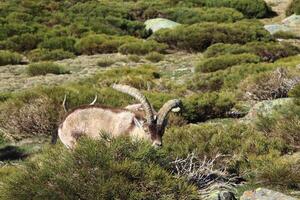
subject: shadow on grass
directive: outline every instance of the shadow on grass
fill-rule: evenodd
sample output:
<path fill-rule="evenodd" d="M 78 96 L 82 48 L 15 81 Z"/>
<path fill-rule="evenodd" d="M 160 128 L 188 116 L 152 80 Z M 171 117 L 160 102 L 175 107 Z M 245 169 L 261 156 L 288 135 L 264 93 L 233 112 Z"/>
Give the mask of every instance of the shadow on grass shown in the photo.
<path fill-rule="evenodd" d="M 8 145 L 10 146 L 7 146 L 0 148 L 0 161 L 15 160 L 23 159 L 27 157 L 28 156 L 21 148 L 14 146 Z"/>

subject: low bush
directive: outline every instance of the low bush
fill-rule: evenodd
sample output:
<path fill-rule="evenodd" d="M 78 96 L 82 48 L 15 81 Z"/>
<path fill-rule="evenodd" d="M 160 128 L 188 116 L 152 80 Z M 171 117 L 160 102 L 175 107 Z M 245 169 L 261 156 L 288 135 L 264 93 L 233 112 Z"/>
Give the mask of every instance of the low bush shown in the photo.
<path fill-rule="evenodd" d="M 166 155 L 153 149 L 149 144 L 141 143 L 134 143 L 127 139 L 122 138 L 114 140 L 110 143 L 103 139 L 99 141 L 91 140 L 83 138 L 80 142 L 77 148 L 73 151 L 69 151 L 64 147 L 59 146 L 48 150 L 38 157 L 36 161 L 32 161 L 26 164 L 24 170 L 23 168 L 13 175 L 6 179 L 5 184 L 1 185 L 0 199 L 26 199 L 30 198 L 39 199 L 47 199 L 51 198 L 58 199 L 62 197 L 66 199 L 139 199 L 146 197 L 149 199 L 164 199 L 168 198 L 173 199 L 195 199 L 199 198 L 196 187 L 187 183 L 183 178 L 174 177 L 169 171 L 164 168 L 168 163 L 168 159 Z"/>
<path fill-rule="evenodd" d="M 137 40 L 136 38 L 127 36 L 122 37 L 114 36 L 110 36 L 102 34 L 100 35 L 89 35 L 80 39 L 76 44 L 75 46 L 78 52 L 82 54 L 93 55 L 91 54 L 104 53 L 112 53 L 117 52 L 119 47 L 123 44 L 127 42 L 136 42 Z"/>
<path fill-rule="evenodd" d="M 52 115 L 56 109 L 49 98 L 44 96 L 37 98 L 29 98 L 27 104 L 19 100 L 13 101 L 8 101 L 0 107 L 0 121 L 1 128 L 3 128 L 9 133 L 12 138 L 17 139 L 26 138 L 34 136 L 48 136 L 52 134 L 56 127 L 55 118 L 58 115 Z"/>
<path fill-rule="evenodd" d="M 64 74 L 69 73 L 63 66 L 50 62 L 39 62 L 41 63 L 36 63 L 30 64 L 27 68 L 27 72 L 30 76 L 34 76 L 50 74 Z"/>
<path fill-rule="evenodd" d="M 38 35 L 34 34 L 27 33 L 20 35 L 16 35 L 7 39 L 3 45 L 5 49 L 7 49 L 18 52 L 24 52 L 29 51 L 36 48 L 41 41 L 41 39 Z"/>
<path fill-rule="evenodd" d="M 123 54 L 132 54 L 143 55 L 149 53 L 153 51 L 162 52 L 167 48 L 167 45 L 158 43 L 158 42 L 152 40 L 148 40 L 144 41 L 140 40 L 139 41 L 126 43 L 119 47 L 118 50 L 120 52 Z"/>
<path fill-rule="evenodd" d="M 300 49 L 294 46 L 287 43 L 265 42 L 252 42 L 244 45 L 236 44 L 227 44 L 221 43 L 215 44 L 211 46 L 206 50 L 204 54 L 207 58 L 211 57 L 215 57 L 220 55 L 231 54 L 252 53 L 257 55 L 261 57 L 262 60 L 272 62 L 280 58 L 296 55 L 300 52 Z"/>
<path fill-rule="evenodd" d="M 230 67 L 236 65 L 244 63 L 259 63 L 260 61 L 260 57 L 256 55 L 252 54 L 244 53 L 245 54 L 229 55 L 231 54 L 225 55 L 223 55 L 212 58 L 205 59 L 205 60 L 200 62 L 196 67 L 196 71 L 204 72 L 204 73 L 217 71 L 218 70 L 222 70 Z"/>
<path fill-rule="evenodd" d="M 128 84 L 136 87 L 139 89 L 146 89 L 148 88 L 148 84 L 150 84 L 156 79 L 160 78 L 160 75 L 155 67 L 153 67 L 145 65 L 146 66 L 142 66 L 135 68 L 124 67 L 122 68 L 118 68 L 103 72 L 96 75 L 89 80 L 89 82 L 93 83 L 97 82 L 100 87 L 109 87 L 114 83 L 119 83 Z"/>
<path fill-rule="evenodd" d="M 228 112 L 234 105 L 235 104 L 234 95 L 230 93 L 224 93 L 212 92 L 210 93 L 204 93 L 199 95 L 195 95 L 188 97 L 183 100 L 183 104 L 184 108 L 183 115 L 184 117 L 187 121 L 192 123 L 204 121 L 213 118 L 220 118 L 225 116 L 226 112 Z"/>
<path fill-rule="evenodd" d="M 71 37 L 53 37 L 49 38 L 44 39 L 44 41 L 39 44 L 39 48 L 43 48 L 52 50 L 57 49 L 62 49 L 66 51 L 73 52 L 75 52 L 75 47 L 76 39 Z"/>
<path fill-rule="evenodd" d="M 130 61 L 135 62 L 136 62 L 136 63 L 140 61 L 141 58 L 137 55 L 129 55 L 128 58 Z"/>
<path fill-rule="evenodd" d="M 27 55 L 29 60 L 33 62 L 46 61 L 54 61 L 66 59 L 73 58 L 76 56 L 72 53 L 67 51 L 65 51 L 61 49 L 52 50 L 46 49 L 37 49 L 30 51 Z"/>
<path fill-rule="evenodd" d="M 239 86 L 241 92 L 244 99 L 249 100 L 255 100 L 259 101 L 264 100 L 270 100 L 278 98 L 283 98 L 287 97 L 289 92 L 292 88 L 295 83 L 300 82 L 300 79 L 293 76 L 286 70 L 282 68 L 279 68 L 274 71 L 261 73 L 253 76 L 250 76 L 241 82 Z"/>
<path fill-rule="evenodd" d="M 215 72 L 207 73 L 196 73 L 188 83 L 188 88 L 195 91 L 199 92 L 199 90 L 203 92 L 212 91 L 228 90 L 235 91 L 240 87 L 239 83 L 247 78 L 247 77 L 256 75 L 257 74 L 274 70 L 283 64 L 263 63 L 256 63 L 258 64 L 250 63 L 243 63 L 245 64 L 236 65 L 231 67 L 224 70 L 219 70 Z"/>
<path fill-rule="evenodd" d="M 164 55 L 161 54 L 156 52 L 152 52 L 148 54 L 145 56 L 146 59 L 152 62 L 156 62 L 154 63 L 162 61 L 164 59 Z"/>
<path fill-rule="evenodd" d="M 293 88 L 292 89 L 289 93 L 289 96 L 293 97 L 300 98 L 300 84 L 298 84 Z"/>
<path fill-rule="evenodd" d="M 229 54 L 235 54 L 250 53 L 250 48 L 246 45 L 234 44 L 216 43 L 218 44 L 214 44 L 207 48 L 208 49 L 204 52 L 204 56 L 207 58 L 215 57 L 217 56 Z"/>
<path fill-rule="evenodd" d="M 0 66 L 11 64 L 20 64 L 22 60 L 22 56 L 20 54 L 13 52 L 8 51 L 0 50 Z"/>
<path fill-rule="evenodd" d="M 284 153 L 286 149 L 286 144 L 279 138 L 274 137 L 270 138 L 262 133 L 243 123 L 233 121 L 221 122 L 204 123 L 197 125 L 187 125 L 181 128 L 175 127 L 168 129 L 164 137 L 164 147 L 173 158 L 186 156 L 192 151 L 198 156 L 212 158 L 218 154 L 234 156 L 230 158 L 226 165 L 228 167 L 234 172 L 238 174 L 247 171 L 249 168 L 247 159 L 251 156 L 266 155 L 273 151 L 282 152 Z"/>
<path fill-rule="evenodd" d="M 184 25 L 178 26 L 173 29 L 163 29 L 158 31 L 154 33 L 153 38 L 159 42 L 168 44 L 172 48 L 183 49 L 191 51 L 204 51 L 208 47 L 216 43 L 224 42 L 227 43 L 235 43 L 244 44 L 248 42 L 255 41 L 268 41 L 272 40 L 272 36 L 264 29 L 261 23 L 254 21 L 241 21 L 231 24 L 204 23 L 189 25 Z"/>
<path fill-rule="evenodd" d="M 278 39 L 300 39 L 300 36 L 295 34 L 294 32 L 284 31 L 279 31 L 275 33 L 274 32 L 273 36 Z"/>
<path fill-rule="evenodd" d="M 251 157 L 252 163 L 252 167 L 257 169 L 256 175 L 257 179 L 261 180 L 265 184 L 277 187 L 279 186 L 285 189 L 299 189 L 299 186 L 297 184 L 300 180 L 299 170 L 300 160 L 296 155 L 290 156 L 282 156 L 277 152 L 272 152 L 272 153 L 255 158 Z"/>
<path fill-rule="evenodd" d="M 200 3 L 205 6 L 210 7 L 228 7 L 233 8 L 241 12 L 246 16 L 250 18 L 261 18 L 265 17 L 270 13 L 270 9 L 267 5 L 265 1 L 261 0 L 200 0 Z"/>
<path fill-rule="evenodd" d="M 256 129 L 265 133 L 270 137 L 275 138 L 273 137 L 279 138 L 287 143 L 290 147 L 285 150 L 288 151 L 297 151 L 297 148 L 300 144 L 300 137 L 298 133 L 300 126 L 300 104 L 296 101 L 288 101 L 280 105 L 274 105 L 269 115 L 263 115 L 263 113 L 259 114 L 255 122 Z"/>
<path fill-rule="evenodd" d="M 233 22 L 238 21 L 244 18 L 243 14 L 234 9 L 230 8 L 197 8 L 178 7 L 174 8 L 171 8 L 163 11 L 163 16 L 164 14 L 167 18 L 182 24 L 193 24 L 203 22 Z"/>
<path fill-rule="evenodd" d="M 107 67 L 115 63 L 115 60 L 113 59 L 108 58 L 104 58 L 102 59 L 97 61 L 97 65 L 100 67 Z"/>
<path fill-rule="evenodd" d="M 286 15 L 288 16 L 294 14 L 294 13 L 298 15 L 300 15 L 300 0 L 293 0 L 286 11 Z"/>

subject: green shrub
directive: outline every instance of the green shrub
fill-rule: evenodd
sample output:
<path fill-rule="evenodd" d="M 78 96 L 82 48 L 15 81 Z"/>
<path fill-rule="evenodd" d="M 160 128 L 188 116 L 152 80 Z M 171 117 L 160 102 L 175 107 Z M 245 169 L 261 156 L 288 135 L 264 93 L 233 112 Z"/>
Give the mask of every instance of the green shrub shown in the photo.
<path fill-rule="evenodd" d="M 31 51 L 27 54 L 27 55 L 30 61 L 34 62 L 45 61 L 54 61 L 66 59 L 73 58 L 76 56 L 73 53 L 59 49 L 52 50 L 46 49 L 36 49 Z"/>
<path fill-rule="evenodd" d="M 234 155 L 235 158 L 229 159 L 233 162 L 239 163 L 239 165 L 235 166 L 232 170 L 238 173 L 249 168 L 247 165 L 247 158 L 252 155 L 258 156 L 259 155 L 265 155 L 273 151 L 284 152 L 285 146 L 283 142 L 278 138 L 270 138 L 262 133 L 245 124 L 234 121 L 224 121 L 220 122 L 203 123 L 196 125 L 187 125 L 181 128 L 175 127 L 168 129 L 164 137 L 164 147 L 173 158 L 186 156 L 192 151 L 200 157 L 213 157 L 217 154 L 230 155 Z M 233 163 L 229 164 L 227 163 L 228 168 Z"/>
<path fill-rule="evenodd" d="M 39 48 L 43 48 L 52 50 L 57 49 L 62 49 L 66 51 L 73 52 L 75 52 L 75 48 L 74 46 L 76 42 L 76 39 L 71 37 L 51 37 L 53 38 L 48 38 L 44 39 L 44 41 L 39 44 Z"/>
<path fill-rule="evenodd" d="M 298 84 L 289 92 L 289 96 L 293 97 L 300 98 L 300 84 Z"/>
<path fill-rule="evenodd" d="M 137 55 L 129 55 L 128 58 L 130 61 L 135 62 L 139 62 L 140 61 L 140 57 Z"/>
<path fill-rule="evenodd" d="M 260 73 L 259 74 L 250 76 L 241 82 L 239 86 L 243 94 L 243 98 L 247 100 L 256 100 L 260 101 L 263 100 L 270 100 L 280 98 L 284 98 L 288 96 L 288 93 L 291 88 L 291 87 L 287 82 L 292 80 L 295 78 L 291 73 L 286 70 L 282 68 L 277 69 L 273 71 Z"/>
<path fill-rule="evenodd" d="M 147 54 L 145 58 L 150 61 L 152 62 L 156 62 L 154 63 L 162 61 L 164 59 L 164 55 L 161 54 L 157 52 L 152 52 L 148 54 Z"/>
<path fill-rule="evenodd" d="M 77 148 L 73 151 L 69 151 L 64 147 L 55 147 L 45 152 L 34 161 L 25 164 L 25 168 L 20 170 L 11 177 L 6 179 L 5 184 L 1 184 L 1 199 L 26 199 L 30 198 L 39 199 L 58 199 L 62 197 L 66 199 L 139 199 L 147 197 L 147 199 L 195 199 L 199 198 L 196 188 L 186 182 L 181 178 L 176 178 L 167 170 L 163 168 L 168 162 L 168 158 L 163 154 L 155 150 L 145 143 L 134 143 L 127 139 L 122 138 L 115 140 L 110 144 L 105 140 L 94 140 L 82 139 Z"/>
<path fill-rule="evenodd" d="M 102 59 L 97 61 L 97 65 L 100 67 L 107 67 L 115 63 L 115 60 L 113 59 L 108 58 L 104 58 Z"/>
<path fill-rule="evenodd" d="M 34 136 L 48 136 L 52 134 L 55 129 L 56 125 L 56 121 L 57 114 L 53 115 L 56 111 L 56 107 L 52 103 L 50 99 L 44 96 L 43 97 L 29 98 L 27 104 L 19 100 L 9 100 L 4 104 L 0 107 L 0 127 L 8 132 L 12 138 L 17 139 L 26 138 Z"/>
<path fill-rule="evenodd" d="M 20 64 L 22 60 L 22 56 L 20 54 L 8 51 L 0 50 L 0 66 L 11 64 Z"/>
<path fill-rule="evenodd" d="M 296 35 L 294 32 L 284 31 L 279 31 L 275 33 L 272 35 L 276 38 L 281 39 L 300 39 L 300 36 Z"/>
<path fill-rule="evenodd" d="M 5 44 L 5 48 L 10 50 L 20 52 L 29 51 L 36 48 L 39 43 L 42 40 L 35 34 L 26 33 L 21 35 L 16 35 L 7 39 Z"/>
<path fill-rule="evenodd" d="M 34 28 L 27 25 L 25 25 L 22 23 L 7 23 L 9 24 L 4 24 L 4 25 L 0 27 L 0 40 L 3 40 L 16 35 L 21 35 L 27 33 L 32 33 Z"/>
<path fill-rule="evenodd" d="M 144 65 L 146 66 L 142 66 L 135 68 L 125 67 L 113 69 L 98 74 L 93 77 L 88 81 L 92 83 L 97 82 L 100 86 L 105 87 L 110 87 L 112 83 L 117 83 L 128 84 L 136 87 L 139 89 L 147 89 L 147 84 L 153 82 L 153 80 L 160 78 L 160 75 L 155 67 Z"/>
<path fill-rule="evenodd" d="M 200 0 L 200 3 L 205 6 L 210 7 L 228 7 L 233 8 L 241 12 L 246 16 L 250 18 L 254 17 L 255 18 L 261 18 L 265 17 L 269 14 L 270 10 L 265 1 L 261 0 Z"/>
<path fill-rule="evenodd" d="M 123 54 L 132 54 L 143 55 L 149 53 L 153 51 L 163 52 L 167 47 L 167 45 L 158 43 L 158 42 L 152 40 L 148 40 L 144 41 L 140 40 L 139 41 L 126 43 L 121 46 L 120 46 L 118 50 Z"/>
<path fill-rule="evenodd" d="M 234 97 L 231 93 L 222 93 L 212 92 L 210 93 L 205 93 L 188 97 L 183 100 L 183 104 L 184 108 L 183 115 L 188 122 L 199 122 L 204 121 L 208 119 L 215 118 L 220 118 L 225 116 L 226 112 L 228 112 L 234 105 L 235 104 Z"/>
<path fill-rule="evenodd" d="M 275 152 L 268 155 L 260 156 L 257 158 L 252 158 L 253 168 L 257 168 L 257 179 L 262 181 L 266 184 L 278 187 L 279 186 L 285 189 L 293 189 L 298 188 L 297 184 L 300 180 L 299 169 L 300 161 L 296 155 L 292 156 L 280 156 L 279 152 Z"/>
<path fill-rule="evenodd" d="M 171 8 L 163 11 L 163 14 L 168 18 L 179 23 L 186 24 L 193 24 L 203 22 L 233 22 L 238 21 L 244 18 L 243 14 L 231 8 L 195 8 L 177 7 L 175 8 Z"/>
<path fill-rule="evenodd" d="M 288 16 L 293 14 L 294 13 L 298 15 L 300 14 L 300 0 L 293 0 L 292 3 L 291 3 L 286 11 L 286 15 Z"/>
<path fill-rule="evenodd" d="M 261 60 L 274 62 L 276 60 L 280 58 L 296 55 L 300 52 L 300 49 L 292 45 L 286 43 L 264 42 L 252 42 L 244 45 L 234 44 L 227 44 L 221 43 L 215 44 L 211 46 L 205 51 L 204 56 L 208 58 L 211 57 L 215 57 L 221 55 L 231 54 L 252 53 L 257 55 L 261 57 Z"/>
<path fill-rule="evenodd" d="M 245 45 L 235 44 L 231 44 L 217 43 L 218 44 L 214 44 L 207 48 L 208 49 L 204 52 L 204 56 L 207 58 L 214 57 L 227 54 L 236 54 L 249 53 L 251 52 L 249 46 L 248 48 L 247 44 Z"/>
<path fill-rule="evenodd" d="M 272 36 L 265 30 L 261 24 L 257 22 L 247 21 L 241 21 L 231 24 L 204 23 L 199 24 L 189 25 L 184 25 L 178 26 L 173 29 L 163 29 L 156 32 L 153 34 L 154 39 L 160 42 L 168 44 L 172 48 L 184 49 L 191 51 L 202 51 L 213 44 L 221 42 L 230 43 L 237 43 L 244 44 L 248 42 L 255 41 L 268 41 L 272 40 Z"/>
<path fill-rule="evenodd" d="M 50 74 L 65 74 L 70 72 L 66 70 L 65 69 L 63 66 L 50 62 L 39 62 L 41 63 L 36 63 L 30 64 L 27 68 L 27 73 L 31 76 L 36 76 Z"/>
<path fill-rule="evenodd" d="M 213 58 L 209 58 L 199 63 L 196 67 L 196 71 L 204 72 L 204 73 L 217 71 L 218 70 L 222 70 L 228 68 L 232 66 L 237 65 L 244 63 L 259 63 L 260 61 L 260 57 L 253 54 L 252 54 L 244 53 L 246 54 L 228 55 L 223 55 Z"/>
<path fill-rule="evenodd" d="M 225 90 L 236 91 L 240 87 L 239 83 L 247 78 L 247 77 L 255 75 L 260 73 L 274 70 L 283 64 L 263 63 L 256 63 L 258 64 L 250 63 L 243 63 L 245 64 L 236 65 L 227 69 L 214 72 L 210 73 L 196 73 L 188 83 L 188 88 L 193 90 L 199 92 L 198 90 L 203 92 L 214 91 Z"/>
<path fill-rule="evenodd" d="M 137 40 L 136 38 L 132 37 L 123 36 L 123 37 L 114 36 L 110 36 L 102 34 L 103 35 L 89 35 L 80 39 L 76 44 L 76 48 L 80 54 L 86 54 L 90 55 L 100 53 L 112 53 L 117 52 L 119 47 L 127 42 L 136 42 Z"/>

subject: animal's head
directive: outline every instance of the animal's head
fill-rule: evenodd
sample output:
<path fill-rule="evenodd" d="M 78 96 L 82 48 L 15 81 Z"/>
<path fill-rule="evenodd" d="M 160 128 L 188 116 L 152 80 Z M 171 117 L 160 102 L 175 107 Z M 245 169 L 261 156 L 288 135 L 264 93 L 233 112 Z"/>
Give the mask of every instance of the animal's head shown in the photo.
<path fill-rule="evenodd" d="M 180 111 L 181 101 L 177 99 L 170 100 L 165 103 L 160 109 L 157 113 L 154 109 L 152 105 L 150 104 L 148 100 L 140 91 L 135 88 L 125 85 L 114 84 L 112 87 L 117 90 L 126 94 L 130 95 L 140 102 L 143 109 L 145 113 L 145 123 L 143 123 L 143 124 L 138 121 L 135 122 L 136 126 L 137 126 L 144 130 L 145 134 L 148 136 L 144 138 L 149 138 L 153 144 L 153 146 L 157 147 L 162 145 L 162 137 L 165 131 L 165 127 L 167 126 L 167 118 L 170 111 L 176 112 Z"/>

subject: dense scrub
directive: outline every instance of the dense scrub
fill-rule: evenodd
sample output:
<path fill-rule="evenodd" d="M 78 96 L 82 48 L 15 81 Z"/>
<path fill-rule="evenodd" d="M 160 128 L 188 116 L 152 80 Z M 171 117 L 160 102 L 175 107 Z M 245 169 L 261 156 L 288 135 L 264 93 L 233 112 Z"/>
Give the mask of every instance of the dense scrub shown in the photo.
<path fill-rule="evenodd" d="M 74 58 L 75 56 L 73 53 L 59 49 L 52 50 L 46 49 L 34 49 L 27 54 L 28 59 L 33 62 L 44 61 L 54 61 L 66 59 L 70 58 Z"/>
<path fill-rule="evenodd" d="M 229 7 L 234 8 L 239 11 L 246 15 L 248 17 L 254 17 L 259 18 L 266 17 L 269 13 L 270 9 L 267 5 L 265 1 L 261 0 L 255 0 L 251 1 L 245 0 L 200 0 L 201 3 L 206 6 L 211 7 Z"/>
<path fill-rule="evenodd" d="M 217 8 L 199 8 L 175 7 L 177 8 L 172 8 L 164 10 L 163 13 L 166 17 L 174 21 L 184 24 L 191 24 L 203 22 L 233 22 L 241 20 L 244 18 L 243 14 L 231 8 L 223 8 L 225 7 Z"/>
<path fill-rule="evenodd" d="M 227 54 L 229 55 L 223 55 L 207 59 L 201 62 L 196 66 L 196 70 L 198 71 L 205 72 L 213 72 L 219 70 L 225 69 L 232 66 L 244 63 L 256 63 L 260 62 L 260 57 L 252 54 L 245 53 L 243 54 L 239 54 L 233 55 Z"/>
<path fill-rule="evenodd" d="M 109 53 L 120 52 L 124 54 L 138 54 L 142 55 L 154 51 L 158 51 L 160 52 L 166 49 L 166 45 L 157 43 L 156 41 L 150 40 L 143 41 L 143 40 L 132 37 L 126 36 L 110 36 L 101 34 L 103 35 L 89 35 L 80 39 L 75 46 L 78 52 L 82 54 L 86 54 L 90 55 L 100 53 Z"/>
<path fill-rule="evenodd" d="M 11 52 L 9 51 L 5 51 L 1 50 L 0 53 L 0 66 L 11 64 L 17 64 L 21 63 L 22 59 L 22 56 L 20 54 Z"/>
<path fill-rule="evenodd" d="M 141 40 L 150 36 L 151 32 L 146 30 L 143 21 L 150 18 L 163 17 L 185 24 L 192 24 L 204 22 L 214 22 L 218 23 L 223 22 L 230 23 L 239 21 L 244 19 L 244 15 L 249 18 L 253 18 L 265 16 L 268 12 L 268 8 L 262 0 L 258 0 L 252 1 L 248 0 L 238 1 L 234 0 L 210 1 L 202 0 L 198 2 L 188 0 L 183 2 L 173 1 L 159 1 L 149 2 L 144 0 L 123 2 L 118 0 L 97 2 L 93 1 L 76 1 L 70 0 L 62 2 L 57 1 L 49 3 L 47 0 L 21 2 L 17 0 L 10 1 L 6 0 L 1 4 L 0 11 L 0 49 L 8 50 L 26 54 L 31 51 L 28 55 L 33 61 L 52 60 L 59 60 L 65 58 L 70 58 L 74 54 L 87 54 L 115 52 L 119 51 L 126 54 L 146 54 L 152 51 L 162 51 L 166 49 L 165 45 Z M 204 32 L 211 32 L 207 35 L 211 35 L 213 30 L 206 27 L 201 31 L 198 36 L 190 35 L 190 40 L 196 41 L 196 44 L 201 44 L 198 49 L 203 50 L 208 46 L 201 43 L 211 43 L 211 39 L 204 35 Z M 246 33 L 243 29 L 236 32 L 232 32 L 231 28 L 235 29 L 243 25 L 229 25 L 209 25 L 226 35 L 242 35 Z M 256 28 L 251 25 L 251 33 L 242 36 L 242 44 L 251 37 L 251 40 L 261 40 L 262 38 L 269 37 Z M 213 40 L 217 39 L 217 42 L 222 42 L 230 38 L 220 38 L 214 33 Z M 195 34 L 199 31 L 198 28 L 191 28 L 187 31 Z M 184 42 L 178 35 L 173 42 L 180 43 Z M 185 44 L 183 49 L 186 49 L 189 44 Z M 229 28 L 228 34 L 223 32 Z M 205 42 L 199 38 L 204 37 Z M 227 41 L 230 43 L 240 41 Z M 253 32 L 260 35 L 255 36 Z M 33 55 L 38 57 L 32 58 Z"/>
<path fill-rule="evenodd" d="M 248 77 L 253 77 L 257 74 L 274 71 L 274 70 L 283 66 L 289 69 L 294 69 L 299 61 L 299 55 L 294 57 L 290 57 L 281 59 L 273 63 L 259 63 L 255 64 L 251 63 L 242 64 L 231 67 L 224 70 L 219 70 L 215 72 L 209 73 L 198 73 L 193 77 L 191 81 L 188 82 L 188 87 L 192 90 L 205 92 L 212 91 L 219 91 L 236 90 L 241 87 L 240 83 Z M 299 72 L 297 70 L 293 70 L 289 73 L 291 73 L 295 76 L 299 76 Z"/>
<path fill-rule="evenodd" d="M 149 145 L 142 143 L 134 143 L 127 139 L 120 139 L 113 141 L 110 146 L 105 139 L 98 141 L 94 141 L 83 139 L 77 149 L 72 152 L 61 146 L 47 151 L 33 161 L 27 164 L 25 170 L 18 171 L 13 177 L 9 178 L 7 184 L 1 188 L 1 199 L 26 199 L 30 198 L 37 199 L 78 199 L 114 199 L 118 198 L 123 199 L 139 199 L 147 197 L 147 199 L 172 199 L 176 198 L 185 199 L 199 199 L 195 186 L 190 185 L 181 178 L 174 178 L 167 169 L 168 159 L 166 155 L 153 149 Z"/>
<path fill-rule="evenodd" d="M 211 46 L 204 52 L 204 56 L 208 58 L 222 55 L 233 54 L 252 53 L 257 55 L 260 56 L 263 61 L 267 61 L 272 62 L 280 58 L 296 55 L 300 52 L 299 48 L 286 43 L 266 42 L 251 42 L 244 45 L 236 44 L 227 44 L 221 43 L 215 44 Z"/>
<path fill-rule="evenodd" d="M 41 63 L 36 63 L 30 64 L 27 68 L 27 72 L 30 76 L 34 76 L 50 74 L 64 74 L 69 73 L 63 66 L 50 62 L 39 62 Z"/>
<path fill-rule="evenodd" d="M 83 138 L 74 151 L 69 151 L 60 144 L 45 151 L 40 155 L 25 164 L 25 168 L 21 168 L 4 179 L 5 184 L 0 187 L 2 199 L 23 199 L 28 197 L 37 198 L 63 197 L 69 199 L 76 197 L 87 198 L 95 197 L 102 199 L 118 197 L 123 198 L 138 198 L 146 196 L 150 198 L 171 198 L 176 197 L 192 199 L 199 199 L 196 186 L 188 182 L 182 177 L 175 177 L 172 173 L 173 166 L 169 161 L 187 156 L 191 152 L 201 159 L 205 157 L 212 158 L 217 154 L 227 155 L 216 163 L 215 167 L 225 165 L 229 172 L 244 176 L 250 180 L 255 181 L 264 180 L 264 186 L 280 186 L 286 189 L 296 188 L 300 177 L 298 171 L 299 160 L 289 156 L 280 156 L 295 151 L 299 143 L 297 123 L 285 123 L 290 122 L 291 118 L 299 122 L 299 105 L 289 105 L 294 108 L 291 112 L 287 112 L 282 119 L 285 121 L 278 120 L 278 113 L 290 110 L 289 106 L 281 108 L 272 114 L 269 119 L 261 118 L 258 123 L 273 122 L 268 124 L 268 130 L 261 130 L 259 126 L 250 127 L 246 124 L 233 121 L 228 121 L 186 126 L 179 128 L 170 128 L 164 137 L 165 145 L 162 149 L 156 150 L 150 147 L 150 144 L 142 142 L 133 142 L 126 138 L 119 138 L 108 143 L 104 134 L 103 139 L 95 141 Z M 286 134 L 285 130 L 288 126 L 291 131 Z M 278 180 L 278 173 L 282 174 Z"/>
<path fill-rule="evenodd" d="M 204 51 L 208 47 L 216 43 L 222 42 L 227 43 L 235 43 L 244 44 L 248 42 L 255 41 L 268 41 L 272 40 L 272 36 L 267 32 L 259 22 L 246 21 L 242 21 L 231 24 L 204 23 L 189 25 L 185 25 L 179 26 L 171 30 L 169 29 L 165 29 L 155 32 L 154 39 L 160 42 L 167 43 L 171 48 L 182 49 L 192 51 Z"/>
<path fill-rule="evenodd" d="M 30 76 L 68 73 L 69 66 L 64 67 L 56 63 L 43 61 L 55 61 L 82 55 L 89 55 L 105 53 L 122 53 L 125 61 L 120 62 L 112 56 L 97 60 L 93 63 L 99 70 L 96 74 L 57 86 L 36 87 L 14 92 L 0 92 L 0 149 L 10 148 L 11 142 L 41 140 L 49 142 L 51 136 L 54 136 L 61 120 L 66 113 L 62 105 L 65 98 L 66 112 L 78 106 L 91 103 L 96 95 L 98 96 L 96 103 L 121 108 L 137 102 L 131 97 L 109 88 L 114 83 L 127 84 L 140 90 L 157 110 L 168 100 L 178 98 L 182 100 L 181 112 L 171 114 L 166 132 L 163 138 L 164 146 L 160 149 L 153 149 L 147 142 L 133 141 L 127 138 L 111 139 L 104 133 L 101 140 L 93 141 L 83 137 L 75 151 L 67 151 L 60 142 L 54 146 L 44 148 L 38 153 L 26 152 L 30 155 L 25 162 L 19 161 L 21 168 L 9 164 L 0 168 L 0 199 L 142 199 L 200 199 L 201 188 L 184 176 L 175 176 L 176 170 L 171 162 L 178 158 L 185 158 L 192 153 L 200 160 L 212 159 L 221 154 L 222 159 L 216 160 L 215 167 L 233 176 L 240 176 L 256 186 L 271 187 L 278 187 L 282 190 L 299 190 L 299 159 L 295 159 L 299 153 L 300 95 L 299 48 L 289 44 L 276 42 L 259 21 L 245 18 L 259 18 L 267 16 L 270 10 L 262 0 L 227 0 L 147 1 L 143 0 L 133 1 L 90 1 L 4 0 L 0 5 L 0 50 L 0 65 L 23 63 L 23 54 L 33 63 L 28 66 L 27 71 Z M 158 17 L 164 17 L 183 24 L 173 29 L 161 30 L 153 34 L 145 29 L 143 21 Z M 267 112 L 256 112 L 255 116 L 250 115 L 241 119 L 228 119 L 228 117 L 244 117 L 258 101 L 265 100 L 269 105 L 283 97 L 290 97 L 285 105 L 276 106 Z M 185 50 L 189 52 L 204 52 L 203 56 L 177 54 L 183 57 L 164 55 L 178 50 Z M 62 76 L 32 77 L 22 74 L 29 79 L 54 78 L 69 78 L 72 74 Z M 20 159 L 25 159 L 23 147 L 12 147 L 21 155 Z M 17 73 L 26 73 L 18 65 Z M 150 61 L 154 63 L 145 65 L 140 64 Z M 111 69 L 101 69 L 115 64 Z M 195 74 L 191 67 L 195 63 Z M 122 66 L 129 63 L 134 66 Z"/>

